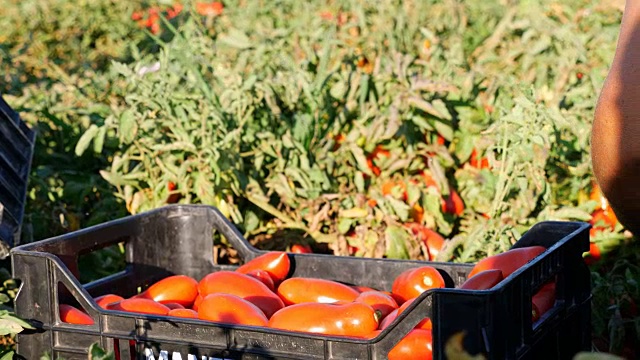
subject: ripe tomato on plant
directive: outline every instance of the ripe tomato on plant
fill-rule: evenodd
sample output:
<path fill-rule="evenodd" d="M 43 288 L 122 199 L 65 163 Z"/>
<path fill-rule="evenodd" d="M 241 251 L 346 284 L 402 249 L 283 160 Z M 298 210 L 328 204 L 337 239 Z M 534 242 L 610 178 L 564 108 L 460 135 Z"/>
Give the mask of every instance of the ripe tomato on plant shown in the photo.
<path fill-rule="evenodd" d="M 377 145 L 375 149 L 368 155 L 367 156 L 367 164 L 369 169 L 373 172 L 375 176 L 380 176 L 381 172 L 380 168 L 374 164 L 374 160 L 381 157 L 387 157 L 387 159 L 390 155 L 390 152 L 380 145 Z"/>
<path fill-rule="evenodd" d="M 364 337 L 369 335 L 377 329 L 379 314 L 369 305 L 357 302 L 343 304 L 301 303 L 286 307 L 274 314 L 269 321 L 269 327 L 285 330 L 343 336 Z"/>
<path fill-rule="evenodd" d="M 614 229 L 617 223 L 617 218 L 613 211 L 609 209 L 610 210 L 597 209 L 592 213 L 592 217 L 589 222 L 593 226 L 592 229 L 605 229 L 607 228 Z M 605 225 L 598 225 L 603 224 Z"/>
<path fill-rule="evenodd" d="M 584 259 L 584 260 L 587 265 L 591 265 L 597 262 L 601 259 L 601 253 L 599 248 L 597 244 L 593 242 L 590 242 L 590 248 L 589 252 Z"/>
<path fill-rule="evenodd" d="M 478 150 L 474 148 L 471 154 L 470 161 L 469 159 L 469 164 L 473 167 L 480 169 L 484 169 L 489 168 L 489 162 L 487 158 L 485 157 L 479 158 Z"/>
<path fill-rule="evenodd" d="M 430 187 L 434 187 L 438 188 L 438 184 L 433 177 L 428 171 L 422 170 L 419 173 L 420 177 L 421 176 L 424 183 L 427 188 Z"/>
<path fill-rule="evenodd" d="M 211 2 L 197 2 L 195 5 L 197 13 L 204 16 L 218 16 L 222 14 L 224 7 L 223 3 L 218 1 Z"/>
<path fill-rule="evenodd" d="M 451 188 L 450 193 L 447 197 L 442 200 L 442 212 L 444 213 L 453 214 L 459 216 L 463 214 L 465 208 L 463 200 L 455 190 Z"/>
<path fill-rule="evenodd" d="M 592 214 L 592 217 L 589 222 L 593 226 L 589 235 L 594 236 L 599 232 L 608 228 L 612 230 L 614 229 L 618 221 L 616 216 L 608 201 L 604 196 L 598 184 L 594 180 L 592 183 L 592 189 L 589 196 L 590 200 L 598 202 L 598 205 Z"/>
<path fill-rule="evenodd" d="M 440 234 L 435 231 L 424 226 L 418 223 L 411 223 L 406 226 L 411 230 L 413 234 L 417 236 L 419 240 L 423 242 L 427 248 L 429 258 L 426 260 L 430 261 L 434 261 L 443 247 L 445 243 L 445 239 Z"/>

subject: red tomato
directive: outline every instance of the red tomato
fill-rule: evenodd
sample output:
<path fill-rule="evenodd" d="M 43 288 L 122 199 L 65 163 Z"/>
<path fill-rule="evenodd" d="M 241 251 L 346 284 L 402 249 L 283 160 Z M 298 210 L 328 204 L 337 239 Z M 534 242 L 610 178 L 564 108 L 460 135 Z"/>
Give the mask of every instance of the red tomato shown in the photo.
<path fill-rule="evenodd" d="M 492 269 L 488 270 L 482 271 L 469 278 L 459 287 L 460 289 L 477 290 L 485 290 L 490 289 L 499 283 L 504 279 L 501 270 L 497 269 Z"/>
<path fill-rule="evenodd" d="M 313 253 L 313 251 L 311 247 L 309 245 L 305 244 L 295 244 L 291 246 L 291 252 L 294 253 Z"/>
<path fill-rule="evenodd" d="M 599 209 L 595 210 L 592 214 L 592 218 L 589 222 L 594 228 L 603 229 L 607 227 L 614 229 L 617 223 L 617 218 L 614 212 L 609 208 L 607 210 Z M 598 224 L 605 224 L 603 226 Z"/>
<path fill-rule="evenodd" d="M 597 262 L 601 259 L 601 253 L 599 248 L 597 244 L 592 242 L 590 242 L 590 246 L 589 255 L 584 259 L 587 264 L 587 265 L 591 265 Z M 593 228 L 590 230 L 594 230 Z"/>
<path fill-rule="evenodd" d="M 434 261 L 441 250 L 444 246 L 445 240 L 440 234 L 435 231 L 424 226 L 418 223 L 412 223 L 407 226 L 412 230 L 412 233 L 418 237 L 418 240 L 422 241 L 426 246 L 428 250 L 429 261 Z"/>
<path fill-rule="evenodd" d="M 410 299 L 418 297 L 423 292 L 433 288 L 441 288 L 445 287 L 444 279 L 437 269 L 431 266 L 424 266 L 418 268 L 406 270 L 396 278 L 392 286 L 392 292 L 403 300 L 402 303 L 403 303 Z"/>
<path fill-rule="evenodd" d="M 369 287 L 357 285 L 352 285 L 351 287 L 357 291 L 361 293 L 369 291 L 376 291 L 378 290 Z M 389 295 L 388 293 L 387 295 Z"/>
<path fill-rule="evenodd" d="M 358 297 L 360 293 L 351 287 L 334 281 L 315 278 L 288 278 L 278 287 L 277 292 L 284 302 L 287 305 L 311 302 L 320 303 L 333 303 L 339 301 L 345 301 L 352 302 Z"/>
<path fill-rule="evenodd" d="M 415 298 L 409 300 L 406 302 L 396 310 L 392 311 L 388 316 L 384 318 L 379 327 L 380 330 L 384 330 L 387 327 L 402 313 L 408 308 L 415 299 Z M 425 317 L 422 321 L 415 326 L 414 329 L 418 329 L 431 330 L 432 328 L 432 323 L 429 317 Z"/>
<path fill-rule="evenodd" d="M 471 271 L 468 275 L 469 278 L 480 272 L 491 269 L 497 269 L 501 270 L 504 278 L 505 278 L 544 252 L 546 248 L 539 246 L 531 246 L 522 248 L 512 249 L 505 252 L 488 257 L 478 261 Z"/>
<path fill-rule="evenodd" d="M 271 291 L 275 291 L 275 286 L 272 278 L 269 274 L 269 273 L 264 270 L 260 270 L 256 269 L 256 270 L 249 271 L 246 275 L 250 276 L 257 279 L 266 285 Z"/>
<path fill-rule="evenodd" d="M 172 191 L 176 189 L 177 188 L 175 183 L 170 181 L 169 181 L 167 185 L 167 189 L 170 191 Z"/>
<path fill-rule="evenodd" d="M 418 223 L 422 223 L 424 216 L 424 209 L 417 203 L 415 203 L 410 210 L 410 216 L 413 220 L 414 221 Z"/>
<path fill-rule="evenodd" d="M 162 305 L 164 305 L 170 309 L 170 310 L 179 309 L 185 309 L 185 307 L 180 304 L 176 303 L 165 303 Z"/>
<path fill-rule="evenodd" d="M 553 307 L 555 303 L 555 282 L 550 282 L 542 287 L 532 298 L 532 302 L 537 313 L 537 317 L 541 317 L 543 315 Z"/>
<path fill-rule="evenodd" d="M 59 313 L 61 321 L 66 323 L 86 325 L 93 325 L 94 323 L 93 319 L 89 315 L 83 311 L 70 305 L 64 304 L 59 304 Z"/>
<path fill-rule="evenodd" d="M 223 323 L 259 326 L 268 326 L 268 320 L 262 310 L 252 303 L 238 296 L 229 294 L 216 293 L 207 295 L 202 301 L 199 306 L 198 315 L 199 319 Z"/>
<path fill-rule="evenodd" d="M 133 296 L 136 298 L 150 299 L 160 303 L 176 303 L 189 308 L 193 303 L 198 294 L 198 282 L 193 278 L 183 275 L 174 275 L 163 279 L 155 283 L 139 295 Z"/>
<path fill-rule="evenodd" d="M 374 310 L 378 310 L 381 314 L 381 318 L 385 318 L 389 313 L 398 308 L 397 302 L 389 295 L 383 293 L 379 291 L 366 291 L 361 293 L 354 301 L 363 303 L 371 306 Z"/>
<path fill-rule="evenodd" d="M 376 147 L 366 158 L 369 169 L 373 172 L 375 176 L 380 176 L 381 172 L 380 168 L 373 163 L 374 160 L 382 156 L 387 158 L 390 156 L 390 152 L 382 147 L 381 145 L 377 145 Z"/>
<path fill-rule="evenodd" d="M 423 181 L 427 188 L 428 187 L 434 187 L 438 188 L 438 185 L 434 178 L 433 178 L 429 172 L 423 170 L 419 173 L 423 180 Z"/>
<path fill-rule="evenodd" d="M 167 315 L 170 310 L 169 308 L 162 304 L 149 299 L 141 298 L 131 298 L 129 299 L 125 299 L 119 302 L 109 304 L 107 307 L 108 310 L 114 310 L 138 313 L 148 314 Z"/>
<path fill-rule="evenodd" d="M 192 307 L 191 308 L 196 311 L 198 311 L 198 307 L 199 305 L 202 301 L 204 297 L 203 296 L 199 294 L 196 298 Z"/>
<path fill-rule="evenodd" d="M 378 321 L 374 310 L 371 306 L 361 303 L 356 302 L 342 305 L 314 303 L 304 303 L 292 305 L 284 308 L 273 315 L 269 321 L 269 326 L 273 328 L 294 331 L 344 336 L 354 336 L 358 337 L 367 336 L 377 329 L 378 325 Z"/>
<path fill-rule="evenodd" d="M 94 299 L 99 307 L 107 309 L 106 308 L 106 306 L 111 303 L 117 302 L 123 300 L 124 298 L 118 295 L 112 294 L 108 294 L 97 297 Z"/>
<path fill-rule="evenodd" d="M 462 215 L 464 210 L 464 203 L 460 196 L 454 189 L 450 189 L 450 194 L 442 202 L 442 209 L 443 213 L 454 214 L 458 216 Z"/>
<path fill-rule="evenodd" d="M 431 359 L 433 358 L 432 351 L 432 335 L 430 330 L 413 329 L 389 352 L 388 357 L 389 360 L 396 360 Z"/>
<path fill-rule="evenodd" d="M 224 5 L 221 3 L 223 2 L 216 1 L 212 2 L 198 2 L 195 4 L 197 13 L 204 16 L 217 16 L 223 13 Z"/>
<path fill-rule="evenodd" d="M 224 293 L 238 296 L 252 303 L 262 310 L 267 317 L 271 317 L 274 313 L 284 307 L 283 301 L 265 285 L 260 281 L 250 276 L 241 273 L 230 271 L 218 271 L 207 275 L 201 280 L 198 286 L 199 293 L 204 296 L 215 293 Z M 198 306 L 198 311 L 201 311 L 202 302 Z"/>
<path fill-rule="evenodd" d="M 253 270 L 265 270 L 271 277 L 276 285 L 283 281 L 288 276 L 290 269 L 290 260 L 286 252 L 276 251 L 272 251 L 259 256 L 253 259 L 236 269 L 237 273 L 246 274 Z"/>
<path fill-rule="evenodd" d="M 399 309 L 396 309 L 381 319 L 378 330 L 383 330 L 387 327 L 397 318 Z"/>
<path fill-rule="evenodd" d="M 167 316 L 186 318 L 198 318 L 198 314 L 196 311 L 189 309 L 185 309 L 175 308 L 177 309 L 172 309 L 168 312 Z"/>
<path fill-rule="evenodd" d="M 384 182 L 381 189 L 382 191 L 383 196 L 392 195 L 395 188 L 397 187 L 400 189 L 402 196 L 402 201 L 406 201 L 408 197 L 408 195 L 406 191 L 406 186 L 404 182 L 402 181 L 398 181 L 390 180 L 385 182 Z"/>
<path fill-rule="evenodd" d="M 482 159 L 477 158 L 479 157 L 478 152 L 475 148 L 472 152 L 469 162 L 469 164 L 473 167 L 481 169 L 488 168 L 489 168 L 489 163 L 487 158 L 485 157 L 480 158 Z"/>
<path fill-rule="evenodd" d="M 143 17 L 143 13 L 140 11 L 134 11 L 131 16 L 131 19 L 134 21 L 138 21 L 142 19 Z"/>

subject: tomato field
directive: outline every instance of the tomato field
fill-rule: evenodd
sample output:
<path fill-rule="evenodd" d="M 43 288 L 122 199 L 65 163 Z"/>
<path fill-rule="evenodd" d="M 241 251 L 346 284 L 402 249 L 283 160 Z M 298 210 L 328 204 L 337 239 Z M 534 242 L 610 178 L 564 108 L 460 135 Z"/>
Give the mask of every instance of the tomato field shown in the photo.
<path fill-rule="evenodd" d="M 595 0 L 539 1 L 481 0 L 418 0 L 236 1 L 0 0 L 0 94 L 38 134 L 33 162 L 21 242 L 32 242 L 172 203 L 215 205 L 258 249 L 470 263 L 506 251 L 533 224 L 550 219 L 591 222 L 591 251 L 584 257 L 592 269 L 593 350 L 636 359 L 640 325 L 636 304 L 640 299 L 640 246 L 618 221 L 594 182 L 590 161 L 589 138 L 595 104 L 615 49 L 624 2 Z M 123 268 L 124 254 L 115 246 L 81 259 L 81 281 L 89 281 Z M 214 253 L 219 263 L 238 263 L 237 254 L 222 237 L 214 239 Z M 16 286 L 5 263 L 2 301 L 10 306 Z"/>

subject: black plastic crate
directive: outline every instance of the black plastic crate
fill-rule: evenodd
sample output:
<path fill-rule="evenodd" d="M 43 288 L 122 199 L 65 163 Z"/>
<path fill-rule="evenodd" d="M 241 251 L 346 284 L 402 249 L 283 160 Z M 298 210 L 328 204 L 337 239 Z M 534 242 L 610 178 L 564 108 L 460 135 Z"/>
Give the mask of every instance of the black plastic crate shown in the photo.
<path fill-rule="evenodd" d="M 11 109 L 0 95 L 0 260 L 9 255 L 9 248 L 13 246 L 19 242 L 26 198 L 28 180 L 34 150 L 35 134 L 21 119 L 17 113 Z"/>
<path fill-rule="evenodd" d="M 546 252 L 488 291 L 470 291 L 448 288 L 430 290 L 424 293 L 390 326 L 375 339 L 363 340 L 289 332 L 265 328 L 218 324 L 192 319 L 181 319 L 103 310 L 91 298 L 109 293 L 130 296 L 164 277 L 175 274 L 186 274 L 198 280 L 209 272 L 233 269 L 237 266 L 214 265 L 212 248 L 214 232 L 222 234 L 246 261 L 264 253 L 251 246 L 231 223 L 214 207 L 194 205 L 173 205 L 116 220 L 61 236 L 14 248 L 11 253 L 14 276 L 23 282 L 15 303 L 18 316 L 39 322 L 39 330 L 17 335 L 17 353 L 27 359 L 37 359 L 45 352 L 68 359 L 86 359 L 86 349 L 93 342 L 100 342 L 103 347 L 116 350 L 120 359 L 204 359 L 208 357 L 230 359 L 385 359 L 389 350 L 427 315 L 432 318 L 434 359 L 445 359 L 444 344 L 454 333 L 466 331 L 465 348 L 472 353 L 483 352 L 488 359 L 569 359 L 577 352 L 590 349 L 590 273 L 581 256 L 588 248 L 590 224 L 578 222 L 540 222 L 526 232 L 514 247 L 537 245 L 548 247 Z M 449 286 L 457 286 L 465 280 L 473 265 L 464 264 L 360 258 L 313 254 L 289 254 L 292 266 L 291 277 L 317 277 L 389 290 L 395 277 L 406 269 L 430 264 L 440 270 Z M 126 270 L 83 286 L 78 280 L 77 256 L 120 242 L 126 242 Z M 544 283 L 555 277 L 557 281 L 557 300 L 554 307 L 533 325 L 531 318 L 531 298 Z M 57 311 L 59 302 L 74 302 L 83 307 L 94 320 L 95 325 L 74 325 L 61 322 Z"/>

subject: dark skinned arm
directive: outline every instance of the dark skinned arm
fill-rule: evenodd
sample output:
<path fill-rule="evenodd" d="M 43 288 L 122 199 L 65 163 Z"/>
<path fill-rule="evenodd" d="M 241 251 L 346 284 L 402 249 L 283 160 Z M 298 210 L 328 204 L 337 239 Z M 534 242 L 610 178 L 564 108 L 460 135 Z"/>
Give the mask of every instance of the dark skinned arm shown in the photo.
<path fill-rule="evenodd" d="M 594 174 L 599 185 L 621 223 L 636 236 L 640 235 L 640 0 L 627 0 L 625 8 L 615 55 L 607 78 L 605 82 L 596 107 L 591 136 L 591 156 Z"/>

